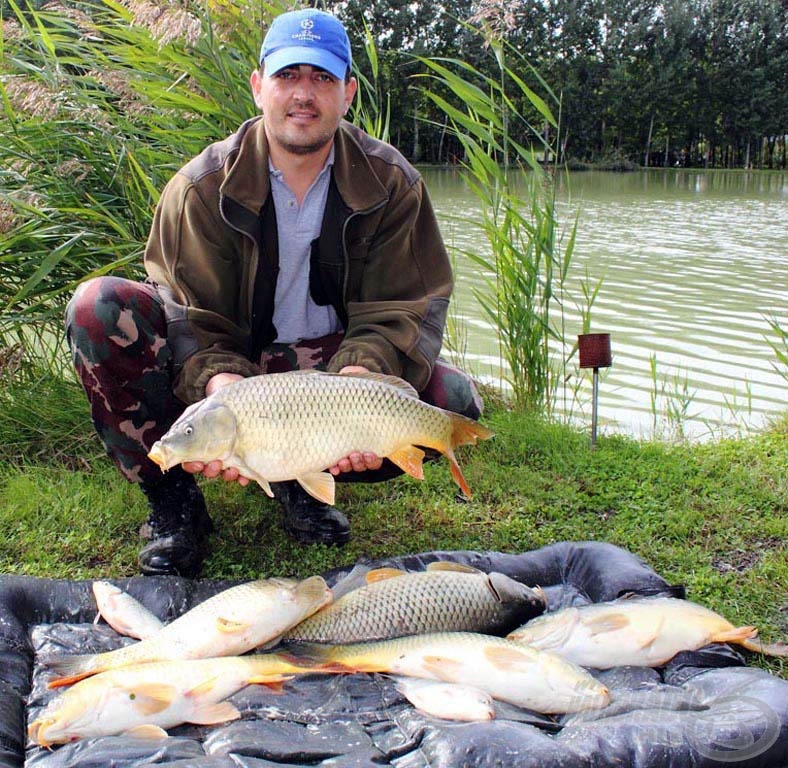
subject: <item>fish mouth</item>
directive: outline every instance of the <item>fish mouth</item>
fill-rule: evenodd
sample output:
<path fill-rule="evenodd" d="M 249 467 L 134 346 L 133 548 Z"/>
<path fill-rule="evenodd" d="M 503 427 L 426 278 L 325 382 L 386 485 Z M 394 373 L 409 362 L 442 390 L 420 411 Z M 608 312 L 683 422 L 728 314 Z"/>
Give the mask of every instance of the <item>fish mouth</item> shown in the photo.
<path fill-rule="evenodd" d="M 49 718 L 45 719 L 37 719 L 29 725 L 27 734 L 30 741 L 46 748 L 50 747 L 51 743 L 45 740 L 45 731 L 55 723 L 54 719 Z"/>
<path fill-rule="evenodd" d="M 165 446 L 160 441 L 156 441 L 147 455 L 149 459 L 159 466 L 163 473 L 170 468 L 169 465 L 168 452 Z"/>

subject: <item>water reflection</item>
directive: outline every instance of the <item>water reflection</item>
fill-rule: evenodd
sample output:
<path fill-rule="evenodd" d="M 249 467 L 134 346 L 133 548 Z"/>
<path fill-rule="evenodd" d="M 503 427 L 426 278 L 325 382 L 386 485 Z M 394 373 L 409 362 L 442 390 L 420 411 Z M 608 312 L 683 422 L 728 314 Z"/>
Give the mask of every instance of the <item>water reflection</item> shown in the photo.
<path fill-rule="evenodd" d="M 592 172 L 573 174 L 559 189 L 561 221 L 570 222 L 579 214 L 576 254 L 568 289 L 579 300 L 580 284 L 587 269 L 592 281 L 604 281 L 592 313 L 592 331 L 611 332 L 614 359 L 612 368 L 600 372 L 600 428 L 648 436 L 656 432 L 665 436 L 677 430 L 666 414 L 683 412 L 686 435 L 699 438 L 756 428 L 786 408 L 788 384 L 775 367 L 779 364 L 767 340 L 777 341 L 767 319 L 775 317 L 784 329 L 788 324 L 788 173 L 672 171 L 619 174 Z M 501 374 L 495 329 L 483 318 L 473 292 L 483 288 L 484 274 L 469 259 L 458 256 L 456 312 L 468 328 L 468 365 L 480 377 L 498 381 Z M 424 171 L 448 243 L 458 249 L 489 255 L 486 240 L 470 222 L 480 214 L 477 201 L 454 170 Z M 590 372 L 580 372 L 582 413 L 572 409 L 580 419 L 590 418 Z M 572 341 L 580 329 L 580 313 L 569 301 L 566 310 L 567 337 Z"/>

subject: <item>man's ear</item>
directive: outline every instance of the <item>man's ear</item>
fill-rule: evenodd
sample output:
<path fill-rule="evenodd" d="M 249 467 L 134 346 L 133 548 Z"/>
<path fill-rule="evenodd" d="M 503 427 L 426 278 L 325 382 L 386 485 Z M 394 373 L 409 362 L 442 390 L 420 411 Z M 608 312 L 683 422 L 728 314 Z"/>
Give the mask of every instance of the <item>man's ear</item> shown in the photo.
<path fill-rule="evenodd" d="M 263 75 L 260 69 L 254 69 L 250 76 L 250 85 L 255 104 L 262 112 L 262 99 L 261 94 Z"/>

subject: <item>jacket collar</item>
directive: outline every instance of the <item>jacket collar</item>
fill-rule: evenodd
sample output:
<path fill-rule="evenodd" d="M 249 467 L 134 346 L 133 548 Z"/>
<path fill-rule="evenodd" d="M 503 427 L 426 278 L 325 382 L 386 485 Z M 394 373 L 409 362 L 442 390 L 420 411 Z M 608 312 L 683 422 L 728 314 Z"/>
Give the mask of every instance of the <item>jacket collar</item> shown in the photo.
<path fill-rule="evenodd" d="M 270 192 L 268 145 L 262 117 L 258 116 L 243 123 L 236 134 L 238 151 L 220 188 L 220 195 L 228 197 L 256 215 L 262 210 Z M 335 151 L 333 171 L 338 190 L 345 204 L 354 212 L 372 209 L 386 202 L 388 194 L 358 142 L 361 131 L 343 120 L 335 137 Z M 257 168 L 257 172 L 249 171 Z"/>

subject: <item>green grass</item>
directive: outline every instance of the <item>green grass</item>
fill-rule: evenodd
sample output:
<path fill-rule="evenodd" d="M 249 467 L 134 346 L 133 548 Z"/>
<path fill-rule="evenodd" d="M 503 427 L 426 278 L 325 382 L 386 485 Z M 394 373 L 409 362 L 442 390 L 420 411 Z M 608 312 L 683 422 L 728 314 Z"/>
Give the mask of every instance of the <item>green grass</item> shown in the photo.
<path fill-rule="evenodd" d="M 338 503 L 352 519 L 353 539 L 345 548 L 301 547 L 288 540 L 279 526 L 277 507 L 259 489 L 203 480 L 208 505 L 218 529 L 203 576 L 207 578 L 237 578 L 278 575 L 304 576 L 360 560 L 440 549 L 460 549 L 522 552 L 563 540 L 601 540 L 635 552 L 670 582 L 685 584 L 689 597 L 717 611 L 736 624 L 756 624 L 767 641 L 785 640 L 788 633 L 788 473 L 788 417 L 754 437 L 696 445 L 641 442 L 621 436 L 601 436 L 594 451 L 584 431 L 510 412 L 499 403 L 489 407 L 483 421 L 496 431 L 494 439 L 460 452 L 459 459 L 474 496 L 470 501 L 459 497 L 444 460 L 428 465 L 423 483 L 405 476 L 381 485 L 339 485 Z M 139 528 L 147 513 L 143 495 L 119 476 L 93 437 L 84 396 L 75 384 L 42 377 L 23 386 L 5 384 L 0 391 L 0 572 L 74 579 L 129 576 L 135 574 Z M 783 661 L 754 659 L 755 663 L 788 678 L 788 669 Z"/>

